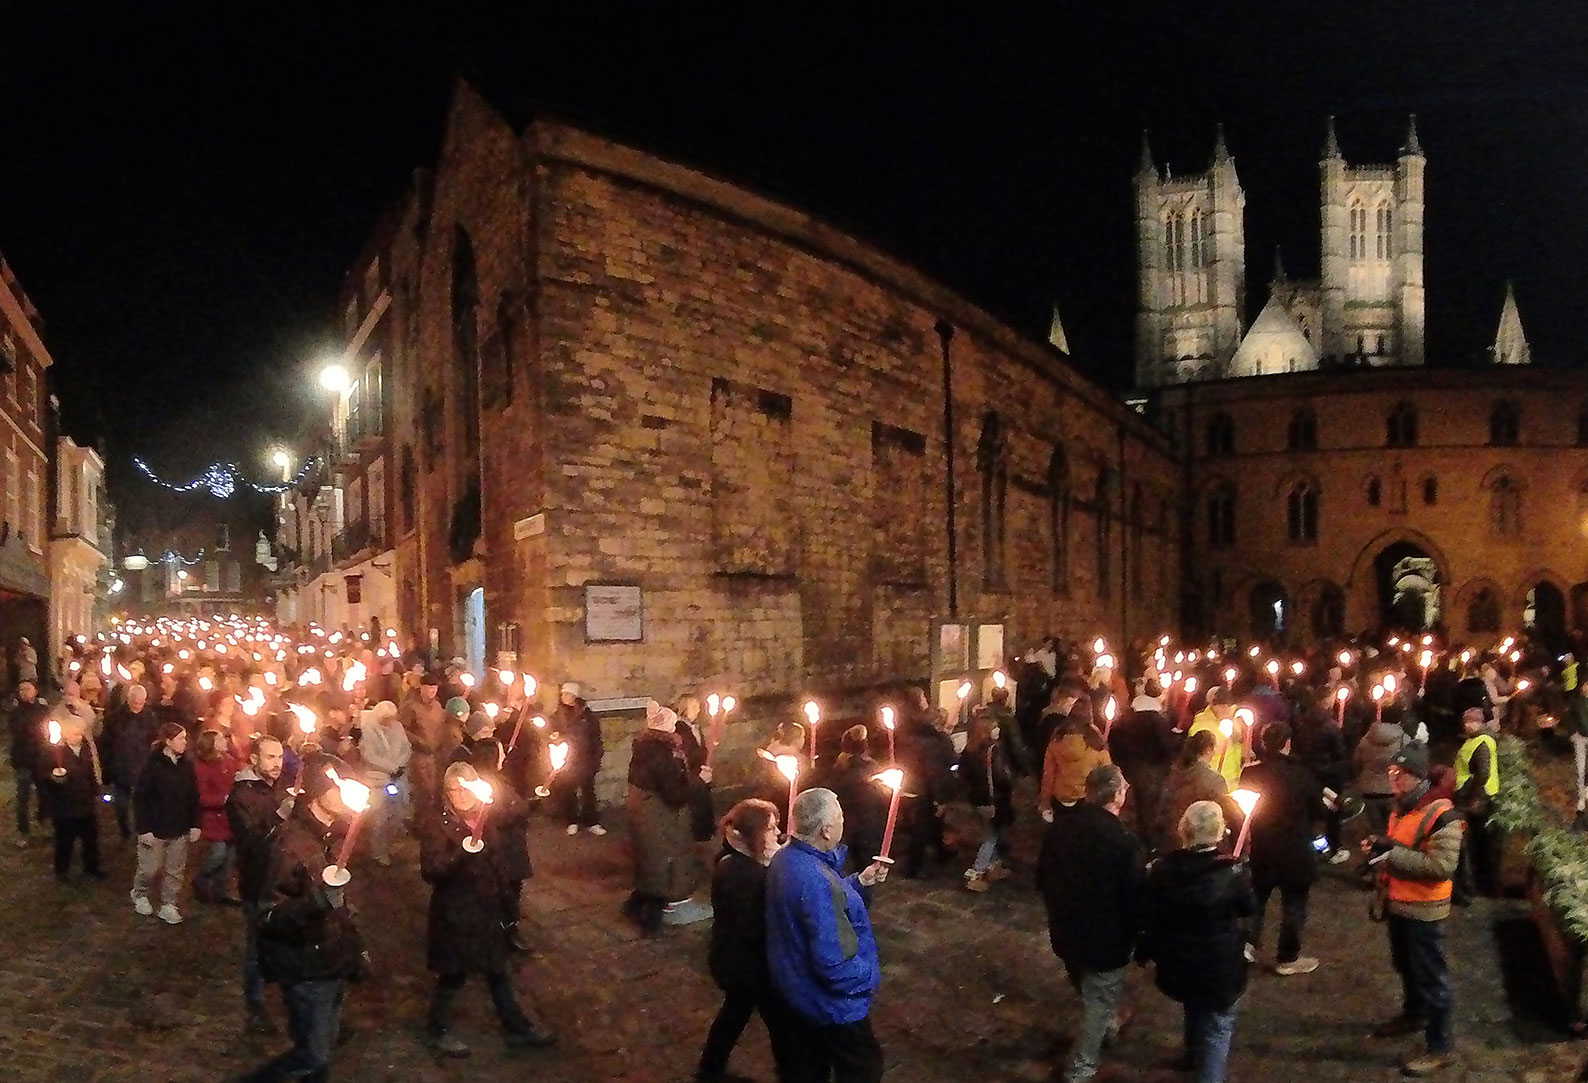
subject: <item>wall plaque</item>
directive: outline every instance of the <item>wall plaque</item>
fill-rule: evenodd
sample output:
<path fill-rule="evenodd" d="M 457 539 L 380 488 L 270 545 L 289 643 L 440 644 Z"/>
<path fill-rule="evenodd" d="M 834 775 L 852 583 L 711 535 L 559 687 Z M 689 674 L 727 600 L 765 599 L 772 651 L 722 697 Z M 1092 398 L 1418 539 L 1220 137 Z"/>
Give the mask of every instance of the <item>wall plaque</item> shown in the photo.
<path fill-rule="evenodd" d="M 588 583 L 584 589 L 584 617 L 586 641 L 591 643 L 614 642 L 643 642 L 643 594 L 641 586 L 628 584 Z"/>

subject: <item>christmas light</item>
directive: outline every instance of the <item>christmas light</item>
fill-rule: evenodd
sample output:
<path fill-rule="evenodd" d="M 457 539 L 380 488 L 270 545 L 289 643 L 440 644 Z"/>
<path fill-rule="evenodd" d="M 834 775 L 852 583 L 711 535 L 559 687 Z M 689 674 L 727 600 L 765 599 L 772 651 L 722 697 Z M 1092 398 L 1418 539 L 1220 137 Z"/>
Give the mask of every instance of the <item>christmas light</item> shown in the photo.
<path fill-rule="evenodd" d="M 238 463 L 211 463 L 199 476 L 184 484 L 172 483 L 161 478 L 140 458 L 134 457 L 133 463 L 149 480 L 173 492 L 191 492 L 204 490 L 217 499 L 229 499 L 243 486 L 256 493 L 271 494 L 284 492 L 297 487 L 315 466 L 316 458 L 309 458 L 293 479 L 279 484 L 261 484 L 248 480 L 241 475 Z"/>

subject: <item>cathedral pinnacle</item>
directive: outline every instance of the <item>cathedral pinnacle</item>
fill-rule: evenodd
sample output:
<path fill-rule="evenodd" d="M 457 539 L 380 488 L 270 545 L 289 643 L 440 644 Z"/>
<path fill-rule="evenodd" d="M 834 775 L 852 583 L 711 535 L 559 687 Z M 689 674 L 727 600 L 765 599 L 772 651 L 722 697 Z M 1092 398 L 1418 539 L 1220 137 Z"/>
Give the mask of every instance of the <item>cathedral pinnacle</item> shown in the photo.
<path fill-rule="evenodd" d="M 1402 150 L 1403 154 L 1410 155 L 1421 155 L 1422 151 L 1416 127 L 1416 114 L 1410 114 L 1406 142 Z"/>
<path fill-rule="evenodd" d="M 1336 134 L 1333 114 L 1328 116 L 1326 128 L 1326 140 L 1323 152 L 1324 159 L 1333 159 L 1342 157 Z"/>
<path fill-rule="evenodd" d="M 1287 275 L 1282 260 L 1282 252 L 1281 247 L 1276 245 L 1274 255 L 1273 283 L 1275 286 L 1288 282 Z"/>
<path fill-rule="evenodd" d="M 1142 133 L 1140 162 L 1138 172 L 1138 176 L 1157 176 L 1157 169 L 1152 154 L 1147 130 L 1144 129 Z"/>
<path fill-rule="evenodd" d="M 1226 143 L 1223 125 L 1219 123 L 1216 128 L 1216 137 L 1213 157 L 1214 163 L 1223 163 L 1231 158 Z"/>

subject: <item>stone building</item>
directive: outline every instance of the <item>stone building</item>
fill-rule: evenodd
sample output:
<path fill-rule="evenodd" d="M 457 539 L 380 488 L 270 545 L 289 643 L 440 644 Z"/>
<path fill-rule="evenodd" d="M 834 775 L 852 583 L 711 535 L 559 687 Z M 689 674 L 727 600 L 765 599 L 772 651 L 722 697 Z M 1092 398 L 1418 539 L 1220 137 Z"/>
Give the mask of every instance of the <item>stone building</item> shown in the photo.
<path fill-rule="evenodd" d="M 44 322 L 4 258 L 0 258 L 0 448 L 5 453 L 0 488 L 4 516 L 0 518 L 0 647 L 9 652 L 20 636 L 27 636 L 44 660 L 47 656 L 50 572 L 47 554 L 50 417 L 47 382 L 52 359 L 42 339 Z"/>
<path fill-rule="evenodd" d="M 1526 366 L 1495 366 L 1478 370 L 1370 370 L 1211 381 L 1162 389 L 1155 404 L 1183 454 L 1187 497 L 1186 616 L 1191 629 L 1303 642 L 1341 631 L 1442 626 L 1457 638 L 1479 643 L 1530 624 L 1553 636 L 1588 622 L 1588 375 Z"/>
<path fill-rule="evenodd" d="M 389 439 L 398 464 L 396 566 L 402 634 L 481 664 L 518 665 L 548 680 L 579 679 L 598 700 L 621 701 L 711 682 L 750 696 L 856 692 L 899 679 L 957 680 L 1046 632 L 1146 637 L 1174 624 L 1178 575 L 1178 470 L 1164 441 L 1141 417 L 1077 375 L 1051 348 L 1031 342 L 903 264 L 799 211 L 688 167 L 551 120 L 510 118 L 462 84 L 453 99 L 437 166 L 404 204 L 401 244 L 418 239 L 414 277 L 396 277 L 392 313 L 406 332 L 389 371 Z"/>
<path fill-rule="evenodd" d="M 1304 371 L 1320 367 L 1422 365 L 1425 359 L 1423 248 L 1426 161 L 1413 118 L 1394 164 L 1349 165 L 1343 155 L 1330 117 L 1320 161 L 1320 279 L 1291 282 L 1278 270 L 1268 304 L 1247 333 L 1245 329 L 1245 197 L 1221 127 L 1207 172 L 1177 177 L 1160 172 L 1146 143 L 1134 182 L 1138 268 L 1136 383 L 1143 388 L 1207 379 Z M 1284 339 L 1286 349 L 1274 349 L 1275 339 Z"/>
<path fill-rule="evenodd" d="M 112 581 L 105 574 L 110 548 L 110 510 L 104 491 L 104 462 L 94 449 L 80 446 L 66 436 L 57 437 L 52 529 L 49 542 L 50 600 L 49 657 L 58 657 L 69 636 L 92 633 L 105 615 L 103 608 Z"/>

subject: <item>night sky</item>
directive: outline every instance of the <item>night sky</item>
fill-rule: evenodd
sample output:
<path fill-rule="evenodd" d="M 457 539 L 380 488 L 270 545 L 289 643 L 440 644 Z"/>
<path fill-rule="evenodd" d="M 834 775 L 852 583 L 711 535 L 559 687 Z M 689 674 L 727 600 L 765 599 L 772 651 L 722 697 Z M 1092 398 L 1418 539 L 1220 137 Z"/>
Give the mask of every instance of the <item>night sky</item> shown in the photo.
<path fill-rule="evenodd" d="M 580 5 L 578 19 L 529 14 L 498 18 L 404 5 L 0 5 L 0 248 L 43 313 L 69 432 L 107 445 L 116 486 L 134 453 L 181 480 L 215 459 L 235 458 L 264 473 L 263 449 L 317 406 L 310 374 L 330 349 L 333 296 L 379 212 L 434 155 L 454 75 L 470 72 L 491 91 L 683 160 L 809 209 L 916 264 L 1038 338 L 1056 300 L 1081 368 L 1116 388 L 1130 380 L 1134 271 L 1130 184 L 1143 127 L 1175 173 L 1201 171 L 1221 120 L 1245 188 L 1250 318 L 1261 305 L 1275 244 L 1293 277 L 1317 275 L 1319 153 L 1325 115 L 1334 113 L 1348 162 L 1392 161 L 1414 111 L 1428 160 L 1427 262 L 1429 354 L 1436 364 L 1472 359 L 1490 342 L 1506 279 L 1513 279 L 1536 360 L 1568 366 L 1588 362 L 1579 319 L 1588 285 L 1588 16 L 1578 4 L 1088 4 L 1071 17 L 929 20 L 898 4 L 895 18 L 824 18 L 805 5 L 783 20 L 686 22 L 691 5 Z"/>

